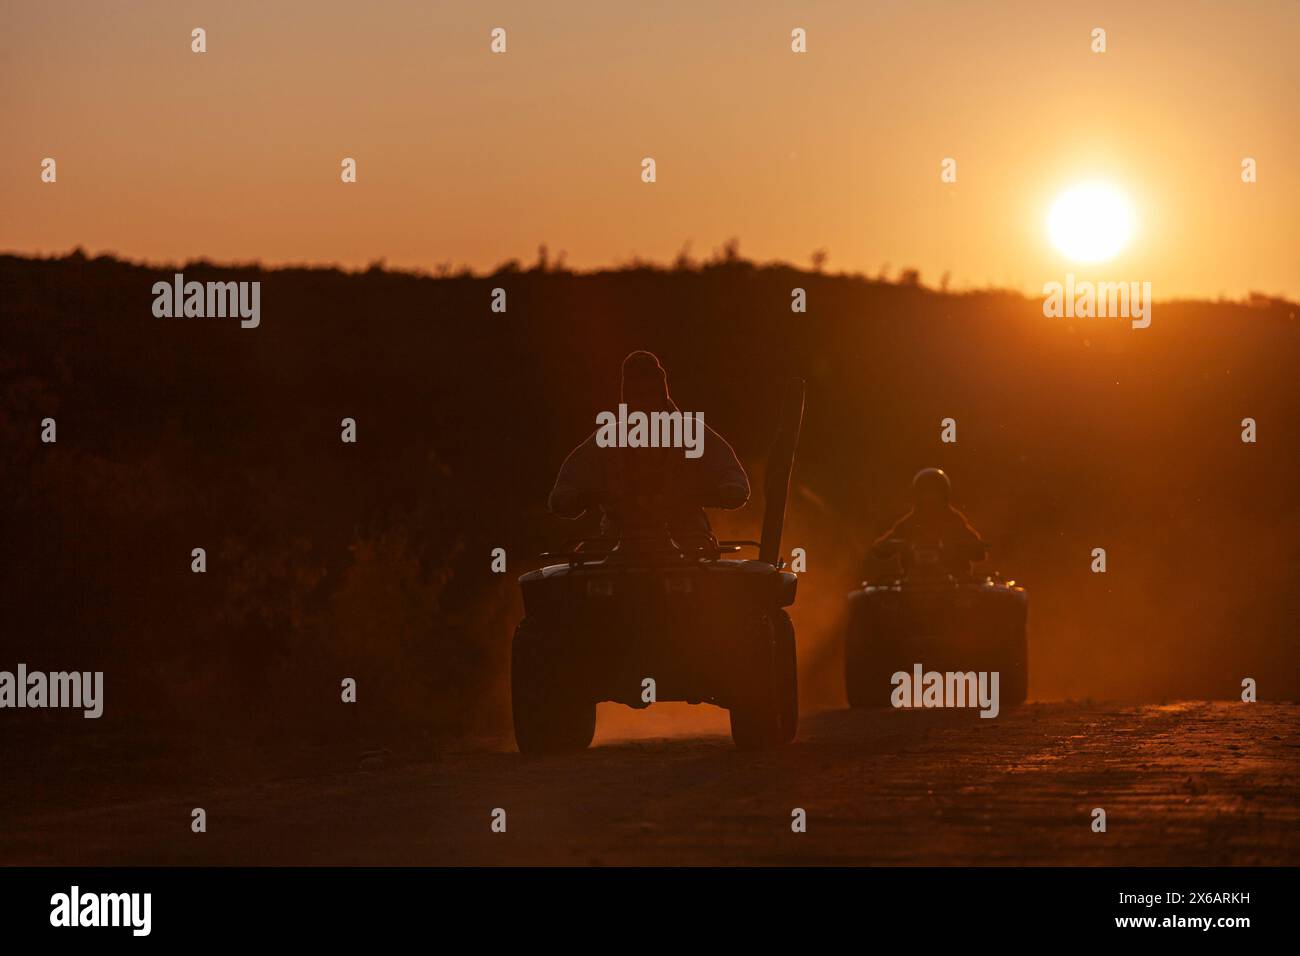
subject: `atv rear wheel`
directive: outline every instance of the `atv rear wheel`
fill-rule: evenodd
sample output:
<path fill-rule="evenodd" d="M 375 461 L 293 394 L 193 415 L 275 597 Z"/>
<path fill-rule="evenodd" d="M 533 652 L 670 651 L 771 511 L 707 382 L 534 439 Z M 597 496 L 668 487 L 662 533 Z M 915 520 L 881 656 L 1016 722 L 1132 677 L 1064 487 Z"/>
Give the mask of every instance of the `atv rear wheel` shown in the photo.
<path fill-rule="evenodd" d="M 1027 602 L 1018 601 L 1013 604 L 1010 613 L 1005 646 L 1000 663 L 1000 698 L 1002 706 L 1018 706 L 1024 704 L 1027 698 L 1029 672 L 1027 626 Z"/>
<path fill-rule="evenodd" d="M 788 650 L 793 646 L 793 627 L 788 628 L 788 641 L 780 637 L 783 627 L 764 616 L 753 625 L 756 631 L 752 656 L 746 663 L 748 672 L 743 675 L 730 707 L 730 721 L 733 741 L 740 750 L 770 750 L 788 742 L 793 736 L 793 725 L 787 732 L 786 717 L 791 704 L 789 689 L 793 671 L 789 664 Z M 794 706 L 797 713 L 797 686 Z"/>
<path fill-rule="evenodd" d="M 797 650 L 794 627 L 785 609 L 779 609 L 773 617 L 781 705 L 782 743 L 792 742 L 797 734 L 799 711 L 797 660 Z"/>
<path fill-rule="evenodd" d="M 872 612 L 872 606 L 865 594 L 860 592 L 849 599 L 849 618 L 845 634 L 845 690 L 851 708 L 883 708 L 890 705 L 891 677 L 895 670 L 885 653 L 887 635 Z"/>
<path fill-rule="evenodd" d="M 511 691 L 513 726 L 518 749 L 525 754 L 548 754 L 574 752 L 586 749 L 593 739 L 596 720 L 596 702 L 585 697 L 574 683 L 549 633 L 526 618 L 517 626 L 512 644 L 511 669 Z"/>

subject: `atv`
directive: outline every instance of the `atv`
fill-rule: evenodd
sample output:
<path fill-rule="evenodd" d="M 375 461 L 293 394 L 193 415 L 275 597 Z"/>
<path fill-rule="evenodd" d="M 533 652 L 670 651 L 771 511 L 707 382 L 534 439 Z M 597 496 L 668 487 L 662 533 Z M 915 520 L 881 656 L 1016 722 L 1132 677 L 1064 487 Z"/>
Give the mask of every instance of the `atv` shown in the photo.
<path fill-rule="evenodd" d="M 571 542 L 557 562 L 520 576 L 525 613 L 513 636 L 511 668 L 512 715 L 516 743 L 524 755 L 585 750 L 594 738 L 597 702 L 616 701 L 641 709 L 657 701 L 709 702 L 729 710 L 733 741 L 742 750 L 766 750 L 791 742 L 796 734 L 798 717 L 796 645 L 793 626 L 786 610 L 795 601 L 796 575 L 784 569 L 780 548 L 789 483 L 802 420 L 804 396 L 803 381 L 794 380 L 783 397 L 764 487 L 765 505 L 761 541 L 719 541 L 708 533 L 679 540 L 667 532 Z M 758 547 L 757 560 L 732 557 L 746 547 Z"/>
<path fill-rule="evenodd" d="M 856 708 L 878 708 L 890 705 L 893 675 L 900 671 L 911 674 L 915 663 L 923 663 L 927 671 L 1000 671 L 1001 701 L 1009 707 L 1025 703 L 1028 687 L 1027 592 L 1013 580 L 1003 580 L 1000 575 L 959 574 L 946 569 L 938 550 L 916 548 L 905 542 L 894 542 L 910 556 L 902 576 L 868 581 L 848 595 L 848 624 L 845 639 L 845 682 L 849 706 Z"/>

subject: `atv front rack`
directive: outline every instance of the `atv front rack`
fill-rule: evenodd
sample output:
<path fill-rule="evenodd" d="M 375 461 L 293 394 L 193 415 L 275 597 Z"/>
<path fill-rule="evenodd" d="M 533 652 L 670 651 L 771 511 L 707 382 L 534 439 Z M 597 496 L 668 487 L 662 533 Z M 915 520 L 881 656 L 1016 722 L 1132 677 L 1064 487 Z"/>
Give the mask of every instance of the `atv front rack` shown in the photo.
<path fill-rule="evenodd" d="M 564 542 L 562 551 L 541 553 L 541 559 L 564 561 L 572 568 L 609 559 L 668 564 L 716 560 L 724 555 L 737 553 L 744 547 L 761 548 L 760 542 L 749 540 L 720 541 L 711 534 L 695 535 L 684 543 L 670 536 L 625 539 L 604 537 L 574 539 Z"/>

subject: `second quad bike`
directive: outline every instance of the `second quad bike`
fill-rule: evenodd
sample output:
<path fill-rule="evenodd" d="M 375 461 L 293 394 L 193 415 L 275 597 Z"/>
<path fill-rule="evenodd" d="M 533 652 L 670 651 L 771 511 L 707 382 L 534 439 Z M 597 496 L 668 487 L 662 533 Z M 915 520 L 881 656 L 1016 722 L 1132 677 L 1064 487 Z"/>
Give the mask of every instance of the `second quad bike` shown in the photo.
<path fill-rule="evenodd" d="M 895 672 L 911 673 L 915 664 L 922 663 L 927 671 L 997 671 L 1000 675 L 1000 700 L 1004 707 L 1025 703 L 1028 687 L 1027 592 L 1013 580 L 1003 580 L 1000 575 L 956 574 L 946 570 L 934 551 L 913 551 L 904 575 L 865 582 L 848 596 L 848 624 L 844 645 L 845 683 L 849 705 L 856 708 L 889 707 Z"/>

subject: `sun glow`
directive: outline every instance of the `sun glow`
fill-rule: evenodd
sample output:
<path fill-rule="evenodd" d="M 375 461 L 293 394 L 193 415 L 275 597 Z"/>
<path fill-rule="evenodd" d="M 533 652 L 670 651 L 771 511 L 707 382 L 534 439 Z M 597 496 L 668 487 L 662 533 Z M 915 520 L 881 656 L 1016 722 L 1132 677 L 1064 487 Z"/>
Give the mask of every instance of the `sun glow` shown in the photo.
<path fill-rule="evenodd" d="M 1134 217 L 1126 197 L 1115 188 L 1104 183 L 1089 183 L 1075 186 L 1062 193 L 1053 203 L 1047 217 L 1048 234 L 1053 246 L 1067 257 L 1078 262 L 1100 262 L 1112 258 L 1127 245 L 1133 233 Z"/>

